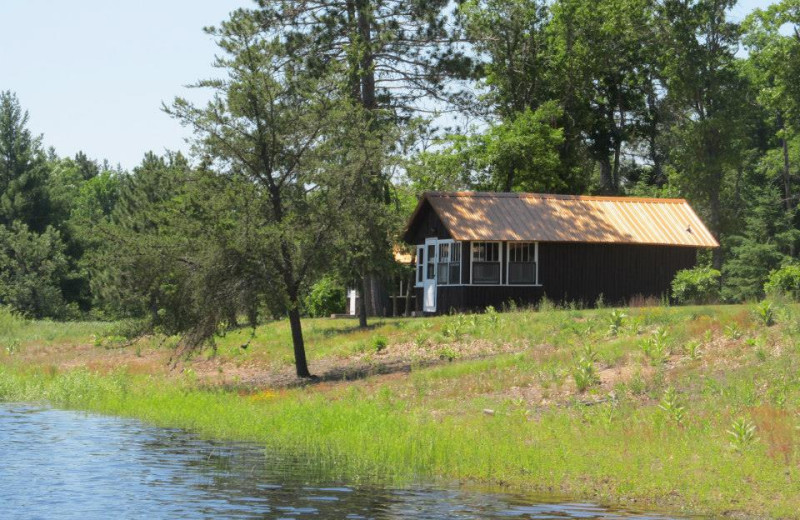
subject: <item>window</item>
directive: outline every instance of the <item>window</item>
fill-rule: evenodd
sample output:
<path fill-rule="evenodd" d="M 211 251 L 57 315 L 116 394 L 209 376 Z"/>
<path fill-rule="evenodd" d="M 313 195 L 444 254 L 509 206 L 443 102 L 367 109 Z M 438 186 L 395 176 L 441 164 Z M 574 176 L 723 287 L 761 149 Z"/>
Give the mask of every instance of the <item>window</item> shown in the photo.
<path fill-rule="evenodd" d="M 508 284 L 536 284 L 536 243 L 508 243 Z"/>
<path fill-rule="evenodd" d="M 448 282 L 450 251 L 451 243 L 438 243 L 439 252 L 437 270 L 437 283 L 441 285 L 446 285 L 450 282 Z"/>
<path fill-rule="evenodd" d="M 424 246 L 417 246 L 416 271 L 416 279 L 417 285 L 422 285 L 423 281 L 424 269 Z"/>
<path fill-rule="evenodd" d="M 476 242 L 472 244 L 472 283 L 477 284 L 500 284 L 500 242 Z"/>
<path fill-rule="evenodd" d="M 449 284 L 461 284 L 461 242 L 453 242 L 451 249 L 451 255 L 449 265 Z"/>
<path fill-rule="evenodd" d="M 460 284 L 461 254 L 461 244 L 458 242 L 440 242 L 438 246 L 437 283 L 441 285 L 447 285 Z"/>
<path fill-rule="evenodd" d="M 426 267 L 426 279 L 431 280 L 435 279 L 435 272 L 436 248 L 435 244 L 427 244 Z"/>

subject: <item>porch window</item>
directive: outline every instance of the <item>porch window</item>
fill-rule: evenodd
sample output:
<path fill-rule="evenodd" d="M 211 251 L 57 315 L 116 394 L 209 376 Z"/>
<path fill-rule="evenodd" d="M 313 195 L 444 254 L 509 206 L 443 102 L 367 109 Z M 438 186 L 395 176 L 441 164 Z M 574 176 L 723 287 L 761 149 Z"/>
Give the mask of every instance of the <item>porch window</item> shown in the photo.
<path fill-rule="evenodd" d="M 423 283 L 424 269 L 424 246 L 417 246 L 416 263 L 416 285 L 420 287 Z"/>
<path fill-rule="evenodd" d="M 447 285 L 460 284 L 461 254 L 461 242 L 440 242 L 438 246 L 437 283 L 441 285 Z"/>
<path fill-rule="evenodd" d="M 426 265 L 426 279 L 431 280 L 435 279 L 436 255 L 436 248 L 435 244 L 427 244 Z"/>
<path fill-rule="evenodd" d="M 530 284 L 532 285 L 537 283 L 536 276 L 536 243 L 508 243 L 508 270 L 507 275 L 509 284 Z"/>
<path fill-rule="evenodd" d="M 501 262 L 501 250 L 499 242 L 474 242 L 472 245 L 472 283 L 477 284 L 500 284 Z"/>

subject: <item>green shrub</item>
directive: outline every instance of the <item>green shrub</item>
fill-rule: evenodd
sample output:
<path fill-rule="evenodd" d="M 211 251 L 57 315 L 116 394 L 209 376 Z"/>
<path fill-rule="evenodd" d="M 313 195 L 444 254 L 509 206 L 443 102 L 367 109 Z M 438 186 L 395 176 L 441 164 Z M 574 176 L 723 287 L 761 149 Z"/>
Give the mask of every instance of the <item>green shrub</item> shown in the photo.
<path fill-rule="evenodd" d="M 387 346 L 388 342 L 386 338 L 382 336 L 375 336 L 372 341 L 373 348 L 376 352 L 380 352 L 384 350 Z"/>
<path fill-rule="evenodd" d="M 796 264 L 790 264 L 771 272 L 767 281 L 764 285 L 764 290 L 767 295 L 776 295 L 789 297 L 796 301 L 800 301 L 800 265 Z"/>
<path fill-rule="evenodd" d="M 679 270 L 671 284 L 672 294 L 677 302 L 687 304 L 705 304 L 717 302 L 720 296 L 720 280 L 721 274 L 718 270 L 708 267 L 697 267 L 693 269 Z"/>
<path fill-rule="evenodd" d="M 321 317 L 330 316 L 331 314 L 343 312 L 346 305 L 346 296 L 344 287 L 331 277 L 325 277 L 314 284 L 305 300 L 306 310 L 311 317 Z"/>
<path fill-rule="evenodd" d="M 451 362 L 457 359 L 458 355 L 457 351 L 453 348 L 449 346 L 443 346 L 439 351 L 439 358 L 446 361 Z"/>

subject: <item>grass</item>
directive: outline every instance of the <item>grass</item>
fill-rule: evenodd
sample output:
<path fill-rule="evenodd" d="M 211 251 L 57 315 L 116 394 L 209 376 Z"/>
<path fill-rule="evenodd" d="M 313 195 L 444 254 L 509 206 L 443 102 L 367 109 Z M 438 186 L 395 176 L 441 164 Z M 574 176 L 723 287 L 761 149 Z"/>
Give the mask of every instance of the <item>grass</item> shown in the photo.
<path fill-rule="evenodd" d="M 615 504 L 632 499 L 686 513 L 717 514 L 736 512 L 748 515 L 797 518 L 800 509 L 798 412 L 800 408 L 800 315 L 796 306 L 774 303 L 769 325 L 752 306 L 569 310 L 522 311 L 408 320 L 385 320 L 369 331 L 354 330 L 350 321 L 308 320 L 306 326 L 312 366 L 367 357 L 379 363 L 383 356 L 428 354 L 435 364 L 412 364 L 410 371 L 292 388 L 212 385 L 201 373 L 202 363 L 187 363 L 182 374 L 135 370 L 136 345 L 109 354 L 101 346 L 83 351 L 115 356 L 116 367 L 97 370 L 59 357 L 57 364 L 37 352 L 87 341 L 110 328 L 101 324 L 58 324 L 63 330 L 49 339 L 38 334 L 39 323 L 24 322 L 0 333 L 0 347 L 13 339 L 20 347 L 14 354 L 0 348 L 0 400 L 31 401 L 46 400 L 58 406 L 140 418 L 156 425 L 187 428 L 209 437 L 256 441 L 288 453 L 313 457 L 331 478 L 401 483 L 421 479 L 440 478 L 491 483 Z M 291 352 L 286 324 L 279 322 L 260 327 L 246 351 L 239 347 L 252 332 L 238 330 L 218 339 L 219 366 L 245 361 L 286 368 L 281 359 Z"/>

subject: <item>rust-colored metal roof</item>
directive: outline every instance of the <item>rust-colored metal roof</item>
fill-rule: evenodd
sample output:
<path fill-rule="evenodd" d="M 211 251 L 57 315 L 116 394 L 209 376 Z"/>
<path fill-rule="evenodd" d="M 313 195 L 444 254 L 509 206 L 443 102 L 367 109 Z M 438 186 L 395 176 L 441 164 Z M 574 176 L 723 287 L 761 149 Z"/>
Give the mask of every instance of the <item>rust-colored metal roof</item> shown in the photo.
<path fill-rule="evenodd" d="M 484 240 L 562 242 L 613 243 L 687 246 L 696 247 L 719 247 L 718 242 L 684 199 L 578 196 L 526 193 L 460 192 L 425 192 L 409 222 L 409 230 L 427 201 L 455 240 Z"/>

